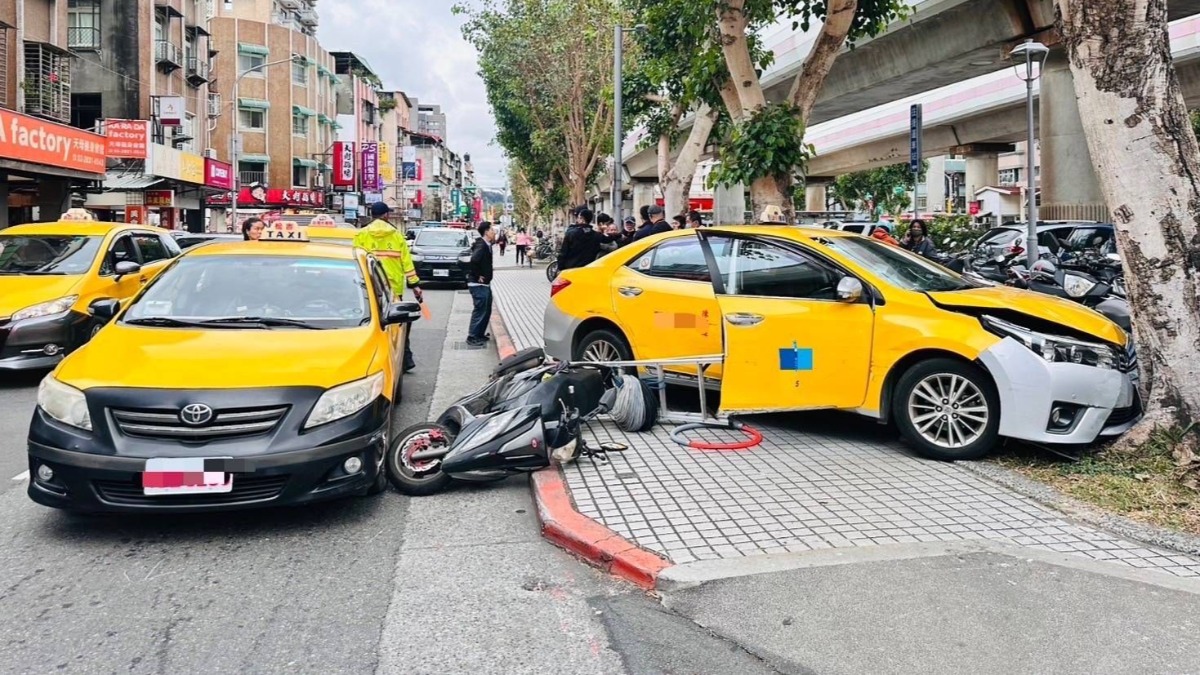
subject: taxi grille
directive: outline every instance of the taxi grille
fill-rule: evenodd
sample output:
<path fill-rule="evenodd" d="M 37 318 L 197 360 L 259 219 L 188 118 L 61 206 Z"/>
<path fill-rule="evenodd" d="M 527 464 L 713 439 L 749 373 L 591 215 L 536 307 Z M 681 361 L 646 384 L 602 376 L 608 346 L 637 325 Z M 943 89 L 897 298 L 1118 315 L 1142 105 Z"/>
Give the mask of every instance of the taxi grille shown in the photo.
<path fill-rule="evenodd" d="M 248 503 L 269 500 L 279 496 L 289 479 L 289 475 L 262 476 L 234 473 L 232 491 L 225 493 L 191 494 L 185 495 L 144 495 L 140 475 L 133 480 L 119 481 L 94 481 L 93 484 L 98 494 L 104 501 L 115 504 L 177 506 Z"/>
<path fill-rule="evenodd" d="M 198 426 L 183 424 L 179 410 L 153 409 L 149 410 L 111 409 L 112 418 L 116 427 L 123 435 L 140 438 L 190 441 L 201 441 L 238 438 L 267 433 L 273 429 L 288 410 L 287 405 L 278 407 L 223 409 L 215 410 L 213 420 L 206 424 Z"/>
<path fill-rule="evenodd" d="M 1131 339 L 1128 347 L 1119 354 L 1118 359 L 1118 369 L 1124 373 L 1129 373 L 1137 370 L 1138 366 L 1138 360 L 1135 348 Z"/>

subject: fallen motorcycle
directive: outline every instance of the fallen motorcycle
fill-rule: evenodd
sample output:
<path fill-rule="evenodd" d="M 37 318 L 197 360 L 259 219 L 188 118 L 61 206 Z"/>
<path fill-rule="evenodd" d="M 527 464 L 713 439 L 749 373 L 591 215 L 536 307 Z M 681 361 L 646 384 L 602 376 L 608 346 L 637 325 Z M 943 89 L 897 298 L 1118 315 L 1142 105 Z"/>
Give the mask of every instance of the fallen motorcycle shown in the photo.
<path fill-rule="evenodd" d="M 633 409 L 637 414 L 622 415 L 618 421 L 627 431 L 648 431 L 657 416 L 657 399 L 651 395 L 646 384 L 634 377 L 604 366 L 572 365 L 547 361 L 541 350 L 526 350 L 501 363 L 485 386 L 454 403 L 433 423 L 417 424 L 397 434 L 384 459 L 389 479 L 399 492 L 417 497 L 443 491 L 453 481 L 488 482 L 545 468 L 554 460 L 571 461 L 582 456 L 603 458 L 606 453 L 623 450 L 623 445 L 611 443 L 589 446 L 581 431 L 601 414 Z"/>

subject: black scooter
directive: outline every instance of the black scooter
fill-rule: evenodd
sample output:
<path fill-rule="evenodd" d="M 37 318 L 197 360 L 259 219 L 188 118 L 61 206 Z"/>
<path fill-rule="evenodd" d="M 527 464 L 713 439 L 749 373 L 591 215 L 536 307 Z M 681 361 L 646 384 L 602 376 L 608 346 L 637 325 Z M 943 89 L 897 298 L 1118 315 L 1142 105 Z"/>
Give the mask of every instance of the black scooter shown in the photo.
<path fill-rule="evenodd" d="M 1048 260 L 1039 260 L 1031 271 L 1021 264 L 1009 267 L 1010 285 L 1021 288 L 1078 302 L 1104 315 L 1127 332 L 1132 331 L 1131 316 L 1128 303 L 1122 294 L 1117 294 L 1112 286 L 1082 271 L 1061 269 Z"/>
<path fill-rule="evenodd" d="M 581 431 L 589 422 L 611 410 L 618 394 L 614 370 L 600 366 L 573 366 L 547 361 L 541 350 L 527 350 L 501 363 L 486 386 L 456 402 L 433 423 L 417 424 L 399 433 L 391 445 L 384 460 L 389 479 L 399 492 L 417 497 L 443 491 L 452 481 L 479 482 L 497 481 L 516 474 L 532 472 L 550 466 L 551 460 L 568 461 L 584 456 L 603 459 L 605 453 L 625 450 L 623 445 L 612 443 L 589 446 Z M 656 400 L 645 391 L 645 400 Z"/>

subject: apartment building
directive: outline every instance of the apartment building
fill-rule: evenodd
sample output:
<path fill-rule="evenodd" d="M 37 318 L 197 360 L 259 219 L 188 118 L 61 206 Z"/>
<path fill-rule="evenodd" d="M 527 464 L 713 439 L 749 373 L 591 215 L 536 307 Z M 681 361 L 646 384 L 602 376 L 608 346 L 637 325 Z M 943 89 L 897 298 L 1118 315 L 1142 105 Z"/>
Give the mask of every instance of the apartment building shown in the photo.
<path fill-rule="evenodd" d="M 335 159 L 334 164 L 347 168 L 353 165 L 353 171 L 347 174 L 335 173 L 334 188 L 338 193 L 334 197 L 345 218 L 352 221 L 362 216 L 371 202 L 384 199 L 378 167 L 379 144 L 384 136 L 380 104 L 381 80 L 376 72 L 362 56 L 352 52 L 336 51 L 331 53 L 335 62 L 335 71 L 340 80 L 337 112 L 339 125 L 337 150 L 342 156 Z"/>
<path fill-rule="evenodd" d="M 267 22 L 310 36 L 315 36 L 318 20 L 318 16 L 315 6 L 317 0 L 216 0 L 218 4 L 216 11 L 217 16 L 228 18 Z"/>
<path fill-rule="evenodd" d="M 0 0 L 0 203 L 0 228 L 24 222 L 55 220 L 72 204 L 72 195 L 103 179 L 105 174 L 106 143 L 103 136 L 70 127 L 73 68 L 68 43 L 68 3 L 51 0 Z"/>
<path fill-rule="evenodd" d="M 221 158 L 233 157 L 235 132 L 241 138 L 235 170 L 239 185 L 239 213 L 281 209 L 324 210 L 328 185 L 333 144 L 337 135 L 338 89 L 343 83 L 334 71 L 335 61 L 312 34 L 315 21 L 277 23 L 279 10 L 313 12 L 313 2 L 266 2 L 258 0 L 235 0 L 220 7 L 210 24 L 213 43 L 220 54 L 215 63 L 216 91 L 221 100 L 214 120 L 213 146 Z"/>
<path fill-rule="evenodd" d="M 410 145 L 414 110 L 411 99 L 402 91 L 378 93 L 381 115 L 380 170 L 383 186 L 383 200 L 394 208 L 399 210 L 405 219 L 420 219 L 419 215 L 414 216 L 411 212 L 411 203 L 415 198 L 416 185 L 410 181 L 406 185 L 403 163 L 405 148 Z"/>

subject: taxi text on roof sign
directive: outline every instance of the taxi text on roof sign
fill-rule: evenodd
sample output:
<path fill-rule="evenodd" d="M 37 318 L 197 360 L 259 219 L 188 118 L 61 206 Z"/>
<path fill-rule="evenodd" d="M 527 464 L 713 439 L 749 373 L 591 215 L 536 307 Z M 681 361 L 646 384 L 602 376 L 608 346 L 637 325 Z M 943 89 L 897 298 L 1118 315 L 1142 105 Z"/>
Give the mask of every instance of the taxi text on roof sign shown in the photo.
<path fill-rule="evenodd" d="M 307 229 L 299 225 L 294 221 L 277 221 L 265 227 L 263 230 L 261 240 L 286 241 L 305 242 L 309 241 Z"/>

